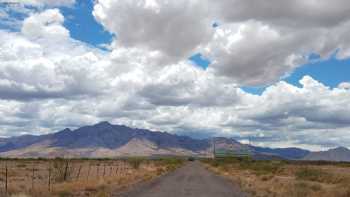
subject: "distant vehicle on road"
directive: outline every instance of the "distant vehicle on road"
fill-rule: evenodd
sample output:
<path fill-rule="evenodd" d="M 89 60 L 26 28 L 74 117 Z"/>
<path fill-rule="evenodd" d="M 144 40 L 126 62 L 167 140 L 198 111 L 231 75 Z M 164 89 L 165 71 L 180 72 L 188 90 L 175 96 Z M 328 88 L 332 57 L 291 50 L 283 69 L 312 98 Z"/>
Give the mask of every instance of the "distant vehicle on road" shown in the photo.
<path fill-rule="evenodd" d="M 195 158 L 194 157 L 190 157 L 189 156 L 188 161 L 195 161 Z"/>

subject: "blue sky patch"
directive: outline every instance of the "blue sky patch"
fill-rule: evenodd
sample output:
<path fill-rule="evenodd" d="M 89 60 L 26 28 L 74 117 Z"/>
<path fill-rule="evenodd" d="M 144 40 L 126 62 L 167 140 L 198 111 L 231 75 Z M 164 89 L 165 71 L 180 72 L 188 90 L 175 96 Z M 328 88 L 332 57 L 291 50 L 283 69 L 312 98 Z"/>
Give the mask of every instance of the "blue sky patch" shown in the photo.
<path fill-rule="evenodd" d="M 309 57 L 310 63 L 299 67 L 295 70 L 294 70 L 292 74 L 283 80 L 293 85 L 298 87 L 302 87 L 299 82 L 305 75 L 309 75 L 314 79 L 331 88 L 337 87 L 340 83 L 345 82 L 350 82 L 350 59 L 338 60 L 334 55 L 328 60 L 319 61 L 320 56 L 316 54 L 311 54 Z M 244 91 L 253 94 L 257 95 L 261 95 L 267 87 L 241 87 Z"/>
<path fill-rule="evenodd" d="M 93 8 L 93 1 L 78 0 L 74 7 L 64 7 L 60 8 L 61 11 L 65 18 L 64 26 L 69 29 L 71 37 L 77 40 L 79 40 L 98 47 L 102 44 L 107 44 L 112 41 L 113 35 L 104 29 L 101 24 L 97 22 L 92 14 Z"/>
<path fill-rule="evenodd" d="M 308 58 L 310 61 L 316 61 L 320 59 L 320 55 L 319 54 L 311 53 Z"/>
<path fill-rule="evenodd" d="M 327 86 L 333 88 L 338 86 L 340 82 L 350 81 L 350 59 L 338 60 L 334 56 L 329 59 L 324 61 L 318 61 L 313 63 L 307 64 L 298 68 L 288 77 L 284 80 L 289 83 L 300 87 L 299 80 L 306 75 L 308 75 Z"/>
<path fill-rule="evenodd" d="M 204 69 L 205 70 L 207 69 L 210 63 L 210 60 L 209 60 L 202 56 L 202 54 L 198 53 L 194 55 L 189 58 L 189 60 L 190 60 L 196 64 L 198 66 Z"/>
<path fill-rule="evenodd" d="M 13 3 L 4 3 L 0 2 L 0 12 L 1 10 L 0 17 L 0 29 L 5 29 L 11 31 L 17 31 L 21 28 L 21 24 L 20 22 L 24 20 L 27 16 L 28 15 L 24 12 L 28 9 L 36 10 L 35 9 L 37 8 L 30 6 L 23 6 Z"/>
<path fill-rule="evenodd" d="M 248 93 L 256 95 L 260 95 L 265 91 L 266 87 L 252 87 L 244 86 L 246 87 L 241 87 L 242 90 Z"/>

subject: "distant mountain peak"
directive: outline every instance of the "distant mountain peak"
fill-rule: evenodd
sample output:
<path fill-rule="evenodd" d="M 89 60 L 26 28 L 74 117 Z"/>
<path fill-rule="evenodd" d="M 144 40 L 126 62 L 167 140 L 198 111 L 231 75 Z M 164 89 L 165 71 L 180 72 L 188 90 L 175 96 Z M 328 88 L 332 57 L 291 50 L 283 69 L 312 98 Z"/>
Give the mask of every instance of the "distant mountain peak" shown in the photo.
<path fill-rule="evenodd" d="M 112 124 L 107 121 L 103 121 L 101 122 L 100 122 L 92 126 L 112 126 Z"/>
<path fill-rule="evenodd" d="M 349 149 L 348 148 L 343 146 L 340 146 L 333 149 L 329 149 L 331 150 L 336 151 L 349 151 Z"/>
<path fill-rule="evenodd" d="M 62 132 L 71 132 L 72 130 L 68 128 L 66 128 L 61 131 Z"/>
<path fill-rule="evenodd" d="M 337 146 L 339 147 L 330 148 L 326 150 L 316 151 L 315 152 L 315 153 L 319 153 L 334 152 L 350 152 L 350 149 L 346 148 L 348 147 L 341 146 Z"/>
<path fill-rule="evenodd" d="M 95 128 L 99 130 L 109 130 L 113 128 L 113 127 L 117 125 L 112 125 L 112 124 L 106 121 L 101 121 L 103 122 L 100 122 L 96 124 L 91 126 L 93 128 Z"/>
<path fill-rule="evenodd" d="M 53 135 L 63 135 L 68 134 L 72 132 L 72 130 L 68 128 L 66 128 L 56 133 L 53 133 Z"/>

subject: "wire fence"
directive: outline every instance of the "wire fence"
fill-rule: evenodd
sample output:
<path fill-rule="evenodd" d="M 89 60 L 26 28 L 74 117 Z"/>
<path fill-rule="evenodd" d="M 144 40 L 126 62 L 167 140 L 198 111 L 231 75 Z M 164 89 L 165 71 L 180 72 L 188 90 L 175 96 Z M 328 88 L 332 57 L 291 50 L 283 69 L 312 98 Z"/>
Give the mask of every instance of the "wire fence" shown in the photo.
<path fill-rule="evenodd" d="M 70 160 L 57 159 L 53 160 L 2 160 L 0 164 L 0 193 L 5 196 L 12 191 L 19 191 L 31 193 L 37 190 L 46 190 L 50 192 L 54 191 L 56 185 L 64 183 L 85 181 L 115 177 L 126 176 L 132 173 L 133 168 L 135 167 L 128 162 L 121 160 Z"/>

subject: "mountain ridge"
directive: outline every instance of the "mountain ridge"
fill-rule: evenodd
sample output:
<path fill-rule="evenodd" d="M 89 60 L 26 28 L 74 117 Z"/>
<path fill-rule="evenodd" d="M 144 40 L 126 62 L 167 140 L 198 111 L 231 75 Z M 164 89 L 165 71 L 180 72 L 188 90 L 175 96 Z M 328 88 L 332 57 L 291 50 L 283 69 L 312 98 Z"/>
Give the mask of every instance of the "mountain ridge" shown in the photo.
<path fill-rule="evenodd" d="M 154 144 L 157 148 L 151 153 L 155 155 L 158 151 L 164 154 L 186 155 L 201 154 L 205 154 L 209 151 L 210 145 L 207 140 L 198 140 L 185 136 L 179 136 L 163 132 L 155 131 L 151 131 L 144 129 L 131 128 L 123 125 L 113 125 L 107 122 L 102 122 L 91 126 L 84 126 L 74 130 L 65 129 L 55 133 L 37 136 L 28 135 L 9 138 L 3 138 L 0 142 L 0 156 L 17 157 L 47 157 L 62 156 L 73 157 L 76 155 L 82 155 L 85 157 L 100 157 L 96 152 L 100 152 L 100 155 L 104 157 L 112 157 L 123 156 L 119 149 L 128 144 L 131 140 L 136 139 L 147 141 Z M 137 156 L 149 156 L 147 152 L 143 153 L 140 149 Z M 124 155 L 130 155 L 124 151 Z"/>
<path fill-rule="evenodd" d="M 122 125 L 114 125 L 105 121 L 92 125 L 85 126 L 72 130 L 67 128 L 55 133 L 35 136 L 36 135 L 26 135 L 0 139 L 0 157 L 97 157 L 112 157 L 135 156 L 170 155 L 195 156 L 210 157 L 213 155 L 213 141 L 215 142 L 215 146 L 230 149 L 237 151 L 244 150 L 248 150 L 251 154 L 260 156 L 259 158 L 279 157 L 285 159 L 290 159 L 295 160 L 302 159 L 309 160 L 307 156 L 314 152 L 298 148 L 274 148 L 260 147 L 243 144 L 231 138 L 218 137 L 203 139 L 196 139 L 189 137 L 157 131 L 151 131 L 146 129 L 132 128 Z"/>
<path fill-rule="evenodd" d="M 320 161 L 341 161 L 350 162 L 350 151 L 348 148 L 339 146 L 341 147 L 334 148 L 326 151 L 311 152 L 303 158 L 303 160 Z"/>

